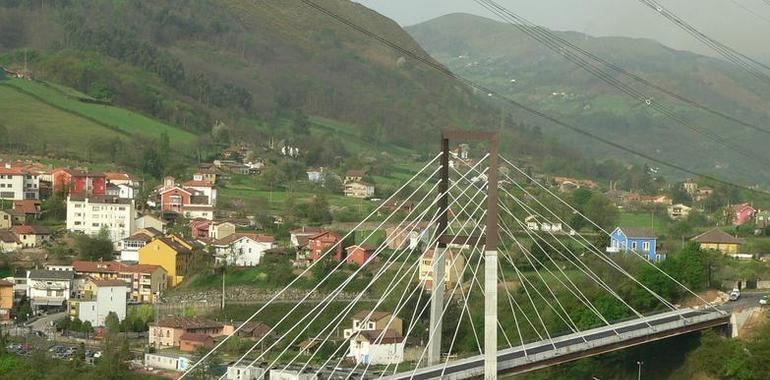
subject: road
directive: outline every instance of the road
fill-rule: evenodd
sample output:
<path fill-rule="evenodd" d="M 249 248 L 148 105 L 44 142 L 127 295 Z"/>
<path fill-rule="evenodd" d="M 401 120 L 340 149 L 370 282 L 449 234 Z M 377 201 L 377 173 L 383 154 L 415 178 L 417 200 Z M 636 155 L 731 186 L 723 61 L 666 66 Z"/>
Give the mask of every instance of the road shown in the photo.
<path fill-rule="evenodd" d="M 28 324 L 34 330 L 41 331 L 47 333 L 51 331 L 50 327 L 52 322 L 58 321 L 63 318 L 66 314 L 66 312 L 61 312 L 59 313 L 49 314 L 42 317 Z"/>

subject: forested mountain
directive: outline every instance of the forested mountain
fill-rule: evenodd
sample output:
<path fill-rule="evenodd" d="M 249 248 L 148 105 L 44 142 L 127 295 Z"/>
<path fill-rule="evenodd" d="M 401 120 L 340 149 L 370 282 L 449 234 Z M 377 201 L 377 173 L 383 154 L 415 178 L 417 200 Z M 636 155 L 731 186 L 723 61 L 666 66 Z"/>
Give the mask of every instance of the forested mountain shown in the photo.
<path fill-rule="evenodd" d="M 644 104 L 641 100 L 628 97 L 539 43 L 509 24 L 467 14 L 451 14 L 406 29 L 432 56 L 459 74 L 592 132 L 643 152 L 699 170 L 751 184 L 770 182 L 766 168 L 770 158 L 767 153 L 768 135 L 750 129 L 703 111 L 613 74 L 613 78 L 643 90 L 652 100 L 671 106 L 677 116 L 703 132 L 699 133 L 675 123 Z M 560 37 L 640 76 L 709 107 L 770 131 L 770 85 L 754 78 L 729 63 L 716 59 L 671 49 L 651 40 L 608 37 L 596 38 L 573 32 L 554 32 Z M 634 160 L 633 156 L 613 150 L 600 143 L 575 136 L 560 129 L 546 128 L 545 134 L 558 134 L 562 143 L 575 146 L 601 158 L 611 156 Z M 750 159 L 704 137 L 704 133 L 713 133 L 756 159 Z M 521 119 L 527 121 L 527 115 L 521 114 Z"/>
<path fill-rule="evenodd" d="M 301 112 L 356 124 L 371 140 L 414 146 L 436 136 L 438 130 L 450 124 L 469 126 L 483 121 L 484 107 L 468 90 L 348 28 L 297 0 L 204 0 L 196 1 L 162 0 L 145 1 L 141 0 L 0 0 L 0 65 L 20 70 L 27 65 L 36 77 L 70 86 L 92 97 L 142 112 L 197 134 L 208 132 L 218 119 L 242 127 L 277 119 L 283 113 Z M 428 56 L 396 23 L 358 4 L 345 0 L 322 0 L 323 6 L 422 55 Z"/>

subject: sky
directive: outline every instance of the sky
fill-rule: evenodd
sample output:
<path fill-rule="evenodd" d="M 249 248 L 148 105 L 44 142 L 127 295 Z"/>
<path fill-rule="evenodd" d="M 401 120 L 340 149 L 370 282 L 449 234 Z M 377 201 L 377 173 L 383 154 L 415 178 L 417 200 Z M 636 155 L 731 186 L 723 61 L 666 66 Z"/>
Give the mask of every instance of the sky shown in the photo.
<path fill-rule="evenodd" d="M 535 23 L 552 29 L 582 32 L 594 36 L 618 36 L 650 38 L 676 49 L 693 51 L 702 54 L 715 55 L 717 54 L 638 0 L 496 0 L 500 4 Z M 657 0 L 664 6 L 705 34 L 745 54 L 770 62 L 770 3 L 763 0 Z M 396 21 L 403 26 L 413 25 L 446 14 L 458 12 L 470 13 L 498 20 L 497 17 L 471 0 L 354 0 Z"/>

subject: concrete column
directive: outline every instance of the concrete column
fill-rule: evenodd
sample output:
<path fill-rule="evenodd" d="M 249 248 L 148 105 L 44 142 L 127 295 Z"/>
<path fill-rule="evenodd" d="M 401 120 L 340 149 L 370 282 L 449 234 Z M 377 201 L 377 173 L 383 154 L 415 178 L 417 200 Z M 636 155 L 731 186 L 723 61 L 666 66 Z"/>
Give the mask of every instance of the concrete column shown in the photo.
<path fill-rule="evenodd" d="M 430 339 L 428 347 L 428 365 L 435 365 L 441 363 L 442 321 L 442 317 L 445 291 L 444 284 L 447 248 L 439 247 L 435 249 L 432 263 L 432 285 L 431 290 L 432 296 L 431 301 L 430 324 L 429 333 Z"/>
<path fill-rule="evenodd" d="M 497 314 L 497 277 L 498 255 L 497 250 L 485 251 L 485 270 L 484 285 L 485 296 L 484 341 L 484 380 L 497 380 L 497 323 L 498 319 Z"/>

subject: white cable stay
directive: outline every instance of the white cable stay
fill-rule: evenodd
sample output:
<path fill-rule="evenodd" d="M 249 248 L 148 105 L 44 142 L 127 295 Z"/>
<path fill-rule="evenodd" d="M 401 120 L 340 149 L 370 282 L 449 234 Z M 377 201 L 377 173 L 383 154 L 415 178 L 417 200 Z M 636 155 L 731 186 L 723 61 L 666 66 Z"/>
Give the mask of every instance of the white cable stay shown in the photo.
<path fill-rule="evenodd" d="M 417 178 L 421 175 L 443 155 L 439 153 L 401 186 L 394 193 L 378 206 L 339 241 L 322 255 L 319 260 L 311 264 L 303 272 L 277 293 L 273 295 L 270 300 L 255 312 L 245 321 L 232 332 L 228 335 L 188 368 L 182 374 L 179 378 L 181 380 L 202 363 L 214 352 L 223 346 L 231 337 L 239 332 L 243 327 L 249 323 L 263 310 L 271 303 L 279 297 L 311 270 L 316 263 L 326 257 L 339 245 L 347 238 L 357 231 L 366 222 L 380 211 L 384 205 L 393 200 L 393 198 L 403 190 Z M 388 215 L 385 221 L 389 220 L 395 213 Z M 438 173 L 438 169 L 431 174 L 431 177 Z M 312 292 L 309 292 L 303 300 L 307 299 Z M 416 189 L 420 189 L 425 181 Z M 409 196 L 414 196 L 416 191 Z M 331 275 L 333 271 L 328 274 Z"/>

